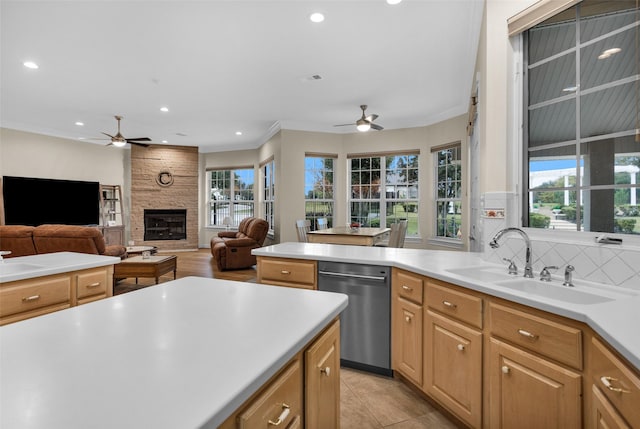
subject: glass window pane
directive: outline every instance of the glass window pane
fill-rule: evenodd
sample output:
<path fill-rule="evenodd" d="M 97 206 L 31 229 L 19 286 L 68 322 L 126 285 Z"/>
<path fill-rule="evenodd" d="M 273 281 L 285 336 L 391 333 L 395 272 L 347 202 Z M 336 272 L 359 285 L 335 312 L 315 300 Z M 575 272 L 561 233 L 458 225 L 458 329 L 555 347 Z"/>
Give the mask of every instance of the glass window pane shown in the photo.
<path fill-rule="evenodd" d="M 575 98 L 550 105 L 534 109 L 529 111 L 529 147 L 534 147 L 547 144 L 575 140 L 576 132 L 576 123 Z"/>
<path fill-rule="evenodd" d="M 529 62 L 532 64 L 574 47 L 576 43 L 575 7 L 564 12 L 563 16 L 574 20 L 572 21 L 563 21 L 554 17 L 539 25 L 530 30 L 528 35 L 529 41 L 528 47 L 529 51 Z"/>
<path fill-rule="evenodd" d="M 556 98 L 568 95 L 567 89 L 576 86 L 576 56 L 574 51 L 558 58 L 535 67 L 529 70 L 529 104 L 534 105 L 541 102 L 552 100 Z M 553 79 L 548 78 L 553 75 Z"/>

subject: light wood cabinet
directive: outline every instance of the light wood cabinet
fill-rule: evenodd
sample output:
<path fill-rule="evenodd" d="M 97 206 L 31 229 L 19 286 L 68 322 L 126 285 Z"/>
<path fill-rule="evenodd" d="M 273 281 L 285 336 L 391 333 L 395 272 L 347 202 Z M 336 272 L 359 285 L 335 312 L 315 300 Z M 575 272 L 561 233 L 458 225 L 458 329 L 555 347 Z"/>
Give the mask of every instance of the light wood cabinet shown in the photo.
<path fill-rule="evenodd" d="M 261 429 L 281 425 L 286 428 L 289 424 L 301 419 L 302 411 L 302 387 L 303 379 L 300 359 L 294 359 L 283 372 L 270 382 L 268 387 L 255 399 L 251 403 L 237 418 L 238 429 Z"/>
<path fill-rule="evenodd" d="M 422 386 L 423 376 L 423 277 L 397 269 L 394 269 L 392 275 L 392 332 L 391 336 L 392 354 L 392 369 L 397 371 L 420 387 Z"/>
<path fill-rule="evenodd" d="M 640 427 L 640 376 L 623 362 L 598 339 L 593 337 L 589 345 L 590 365 L 590 382 L 592 386 L 592 409 L 589 427 Z"/>
<path fill-rule="evenodd" d="M 305 353 L 305 428 L 310 429 L 340 428 L 340 326 L 338 320 L 319 338 L 309 347 Z"/>
<path fill-rule="evenodd" d="M 427 309 L 425 313 L 425 322 L 424 361 L 425 379 L 424 388 L 430 396 L 437 400 L 461 419 L 474 428 L 481 428 L 482 422 L 482 332 L 467 326 L 454 320 Z"/>
<path fill-rule="evenodd" d="M 317 265 L 316 261 L 301 260 L 295 259 L 265 257 L 257 256 L 257 282 L 259 283 L 308 289 L 317 289 Z"/>
<path fill-rule="evenodd" d="M 71 307 L 71 278 L 67 275 L 55 275 L 38 278 L 5 283 L 0 285 L 0 324 L 2 325 L 52 312 Z"/>
<path fill-rule="evenodd" d="M 592 405 L 591 419 L 588 427 L 599 429 L 631 429 L 619 412 L 615 408 L 603 394 L 596 385 L 592 385 L 591 396 Z"/>
<path fill-rule="evenodd" d="M 568 325 L 562 322 L 550 319 L 549 315 L 538 312 L 521 310 L 501 304 L 491 303 L 489 307 L 489 314 L 491 326 L 491 334 L 499 337 L 577 369 L 583 369 L 582 334 L 580 329 Z"/>
<path fill-rule="evenodd" d="M 338 429 L 340 425 L 340 330 L 339 319 L 335 319 L 326 329 L 307 345 L 280 371 L 265 384 L 219 427 L 219 429 L 246 429 L 280 427 L 291 429 L 301 428 L 312 429 Z"/>
<path fill-rule="evenodd" d="M 100 268 L 96 269 L 86 270 L 75 275 L 76 295 L 76 303 L 81 304 L 105 298 L 110 295 L 109 292 L 112 288 L 111 277 L 107 275 L 107 270 Z"/>
<path fill-rule="evenodd" d="M 108 266 L 10 282 L 0 283 L 0 325 L 3 325 L 38 316 L 111 296 L 113 291 L 111 279 L 113 274 L 113 265 Z"/>
<path fill-rule="evenodd" d="M 541 428 L 550 429 L 561 429 L 580 428 L 582 423 L 581 374 L 491 337 L 489 362 L 490 372 L 490 428 L 504 428 L 535 429 Z"/>

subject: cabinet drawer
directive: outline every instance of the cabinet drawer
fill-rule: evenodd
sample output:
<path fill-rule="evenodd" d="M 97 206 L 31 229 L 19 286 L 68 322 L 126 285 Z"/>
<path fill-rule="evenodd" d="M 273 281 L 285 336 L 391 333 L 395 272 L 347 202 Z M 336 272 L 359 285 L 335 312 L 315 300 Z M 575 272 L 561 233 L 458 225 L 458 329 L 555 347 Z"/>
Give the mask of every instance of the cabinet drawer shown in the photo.
<path fill-rule="evenodd" d="M 258 263 L 259 281 L 261 282 L 279 285 L 303 287 L 313 289 L 316 287 L 316 262 L 303 260 L 289 259 L 267 259 L 259 258 Z"/>
<path fill-rule="evenodd" d="M 90 296 L 101 295 L 106 295 L 108 284 L 106 270 L 102 269 L 80 273 L 76 275 L 76 285 L 77 297 L 79 300 Z"/>
<path fill-rule="evenodd" d="M 424 292 L 423 281 L 423 277 L 400 270 L 396 270 L 394 273 L 394 286 L 396 289 L 398 295 L 403 298 L 421 305 L 423 304 L 423 296 Z"/>
<path fill-rule="evenodd" d="M 302 391 L 303 379 L 300 359 L 295 359 L 283 373 L 270 383 L 266 390 L 255 399 L 238 417 L 238 429 L 262 429 L 280 425 L 286 428 L 291 424 L 295 427 L 295 420 L 301 418 L 302 406 Z"/>
<path fill-rule="evenodd" d="M 562 363 L 566 364 L 581 370 L 583 366 L 582 351 L 582 334 L 581 330 L 521 311 L 500 305 L 491 302 L 489 309 L 491 328 L 491 333 Z"/>
<path fill-rule="evenodd" d="M 619 359 L 612 353 L 597 339 L 593 338 L 590 346 L 591 370 L 593 384 L 599 387 L 601 391 L 611 403 L 624 417 L 631 427 L 640 427 L 640 377 L 632 371 Z"/>
<path fill-rule="evenodd" d="M 31 280 L 5 284 L 0 290 L 0 317 L 3 317 L 19 313 L 26 312 L 58 304 L 70 304 L 70 279 L 67 275 L 63 277 L 49 278 L 38 280 Z"/>
<path fill-rule="evenodd" d="M 425 292 L 425 299 L 428 306 L 441 312 L 478 328 L 482 328 L 482 299 L 478 297 L 448 287 L 447 283 L 429 280 Z"/>

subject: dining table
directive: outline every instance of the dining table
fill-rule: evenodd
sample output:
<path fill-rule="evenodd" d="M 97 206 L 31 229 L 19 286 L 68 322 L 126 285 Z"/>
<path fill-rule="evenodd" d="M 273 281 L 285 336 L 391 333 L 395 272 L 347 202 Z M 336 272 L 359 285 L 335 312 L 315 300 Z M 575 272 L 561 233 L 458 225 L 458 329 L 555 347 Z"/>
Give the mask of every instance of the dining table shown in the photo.
<path fill-rule="evenodd" d="M 320 230 L 311 231 L 307 233 L 308 241 L 312 243 L 337 244 L 367 246 L 372 246 L 389 238 L 390 228 L 384 227 L 365 227 L 353 228 L 346 226 L 341 227 L 336 227 Z"/>

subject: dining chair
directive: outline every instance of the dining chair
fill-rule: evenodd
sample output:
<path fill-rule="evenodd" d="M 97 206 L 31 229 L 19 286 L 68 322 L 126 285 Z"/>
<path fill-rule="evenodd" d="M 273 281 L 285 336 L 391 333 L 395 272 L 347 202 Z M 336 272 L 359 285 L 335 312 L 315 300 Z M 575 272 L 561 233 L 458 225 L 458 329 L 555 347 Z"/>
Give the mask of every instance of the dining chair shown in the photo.
<path fill-rule="evenodd" d="M 307 234 L 310 230 L 310 221 L 306 219 L 301 219 L 303 220 L 296 220 L 296 230 L 299 243 L 300 242 L 308 242 L 308 239 Z"/>
<path fill-rule="evenodd" d="M 397 222 L 390 225 L 390 230 L 389 239 L 387 243 L 378 243 L 374 246 L 381 247 L 385 247 L 400 248 L 404 247 L 404 243 L 408 221 L 404 220 Z"/>
<path fill-rule="evenodd" d="M 317 230 L 323 230 L 328 228 L 328 222 L 326 218 L 317 218 Z"/>

